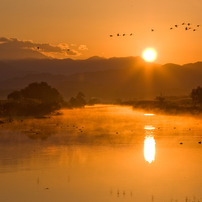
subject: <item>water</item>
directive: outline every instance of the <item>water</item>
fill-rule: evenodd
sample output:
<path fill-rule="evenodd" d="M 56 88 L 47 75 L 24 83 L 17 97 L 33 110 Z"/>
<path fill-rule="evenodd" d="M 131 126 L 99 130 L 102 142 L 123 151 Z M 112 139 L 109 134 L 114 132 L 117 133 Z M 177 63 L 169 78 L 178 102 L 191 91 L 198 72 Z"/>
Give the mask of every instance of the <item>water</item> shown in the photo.
<path fill-rule="evenodd" d="M 0 126 L 0 202 L 7 202 L 96 202 L 126 202 L 135 201 L 139 202 L 190 201 L 202 201 L 202 144 L 198 144 L 202 139 L 202 122 L 200 118 L 184 116 L 174 116 L 151 114 L 133 110 L 129 107 L 125 107 L 105 105 L 98 105 L 91 107 L 87 107 L 83 109 L 63 110 L 63 115 L 52 117 L 48 119 L 37 119 L 18 121 Z"/>

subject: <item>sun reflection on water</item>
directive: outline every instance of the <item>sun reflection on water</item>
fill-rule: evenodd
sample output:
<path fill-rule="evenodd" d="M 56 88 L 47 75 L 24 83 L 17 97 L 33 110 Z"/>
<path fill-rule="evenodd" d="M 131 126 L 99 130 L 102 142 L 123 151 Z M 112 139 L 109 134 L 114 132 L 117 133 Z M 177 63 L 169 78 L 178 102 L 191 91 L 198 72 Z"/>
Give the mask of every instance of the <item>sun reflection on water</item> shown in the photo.
<path fill-rule="evenodd" d="M 154 116 L 156 114 L 150 113 L 145 113 L 144 116 Z"/>
<path fill-rule="evenodd" d="M 146 134 L 144 142 L 144 157 L 147 162 L 152 163 L 155 159 L 155 140 L 153 136 L 153 131 L 155 128 L 155 127 L 147 125 L 143 128 L 146 130 L 145 133 Z"/>
<path fill-rule="evenodd" d="M 154 130 L 156 128 L 150 125 L 145 125 L 144 129 L 147 130 Z M 147 133 L 148 133 L 148 132 L 147 131 Z"/>

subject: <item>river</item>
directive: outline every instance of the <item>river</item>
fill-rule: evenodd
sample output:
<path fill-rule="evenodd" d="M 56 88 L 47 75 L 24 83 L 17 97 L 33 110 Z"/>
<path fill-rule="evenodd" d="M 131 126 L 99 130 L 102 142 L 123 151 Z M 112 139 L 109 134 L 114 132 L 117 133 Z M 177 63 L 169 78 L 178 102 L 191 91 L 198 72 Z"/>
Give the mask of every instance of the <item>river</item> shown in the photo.
<path fill-rule="evenodd" d="M 7 202 L 117 202 L 121 201 L 126 202 L 134 201 L 139 202 L 202 201 L 202 128 L 202 120 L 196 117 L 188 116 L 173 116 L 157 114 L 150 114 L 146 112 L 136 111 L 130 107 L 111 105 L 94 105 L 80 109 L 62 110 L 62 115 L 43 119 L 29 119 L 0 125 L 0 202 Z"/>

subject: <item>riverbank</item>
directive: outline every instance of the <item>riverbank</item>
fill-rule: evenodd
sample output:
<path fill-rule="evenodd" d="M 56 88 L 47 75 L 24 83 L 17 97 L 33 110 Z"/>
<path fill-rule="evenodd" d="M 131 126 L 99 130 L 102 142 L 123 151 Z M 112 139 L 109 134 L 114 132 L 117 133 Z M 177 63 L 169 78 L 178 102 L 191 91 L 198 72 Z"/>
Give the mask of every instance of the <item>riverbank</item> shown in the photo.
<path fill-rule="evenodd" d="M 202 107 L 198 105 L 193 105 L 191 99 L 175 99 L 171 100 L 172 99 L 163 102 L 160 102 L 156 100 L 148 100 L 130 101 L 122 102 L 121 105 L 128 106 L 132 106 L 134 109 L 139 110 L 145 110 L 148 112 L 156 113 L 160 113 L 174 115 L 180 114 L 197 115 L 201 115 L 202 113 Z"/>

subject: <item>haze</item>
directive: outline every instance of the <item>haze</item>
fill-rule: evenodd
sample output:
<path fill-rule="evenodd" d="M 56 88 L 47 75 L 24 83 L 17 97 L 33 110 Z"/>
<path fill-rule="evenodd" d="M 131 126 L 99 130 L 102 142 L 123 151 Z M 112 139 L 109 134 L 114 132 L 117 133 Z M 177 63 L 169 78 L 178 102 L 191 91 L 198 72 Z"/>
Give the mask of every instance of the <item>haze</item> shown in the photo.
<path fill-rule="evenodd" d="M 140 56 L 143 50 L 148 47 L 152 47 L 157 50 L 158 56 L 156 62 L 163 64 L 170 62 L 180 64 L 201 61 L 202 41 L 201 39 L 202 31 L 201 27 L 194 32 L 191 30 L 186 31 L 179 26 L 178 29 L 170 30 L 175 24 L 180 25 L 184 22 L 191 23 L 190 27 L 194 27 L 202 24 L 202 12 L 201 14 L 202 5 L 199 0 L 173 1 L 162 1 L 158 0 L 150 1 L 136 1 L 132 0 L 122 1 L 109 0 L 97 1 L 88 0 L 84 1 L 80 0 L 75 1 L 57 0 L 37 0 L 33 1 L 27 0 L 1 0 L 0 15 L 1 32 L 0 36 L 4 37 L 12 41 L 11 38 L 15 38 L 21 42 L 30 41 L 34 44 L 31 48 L 31 53 L 25 55 L 26 46 L 20 46 L 15 43 L 9 44 L 17 50 L 24 48 L 23 52 L 18 54 L 20 59 L 26 56 L 28 58 L 43 58 L 43 56 L 62 59 L 64 58 L 85 59 L 95 55 L 105 57 L 111 57 Z M 49 51 L 42 49 L 36 50 L 37 46 L 41 47 L 41 44 L 47 44 L 53 47 L 60 49 Z M 118 33 L 123 34 L 135 33 L 133 37 L 116 37 L 110 38 L 109 35 Z M 0 52 L 5 54 L 3 59 L 13 59 L 6 50 L 5 46 L 0 46 Z M 72 52 L 66 52 L 67 47 Z M 154 28 L 154 32 L 150 31 Z"/>

